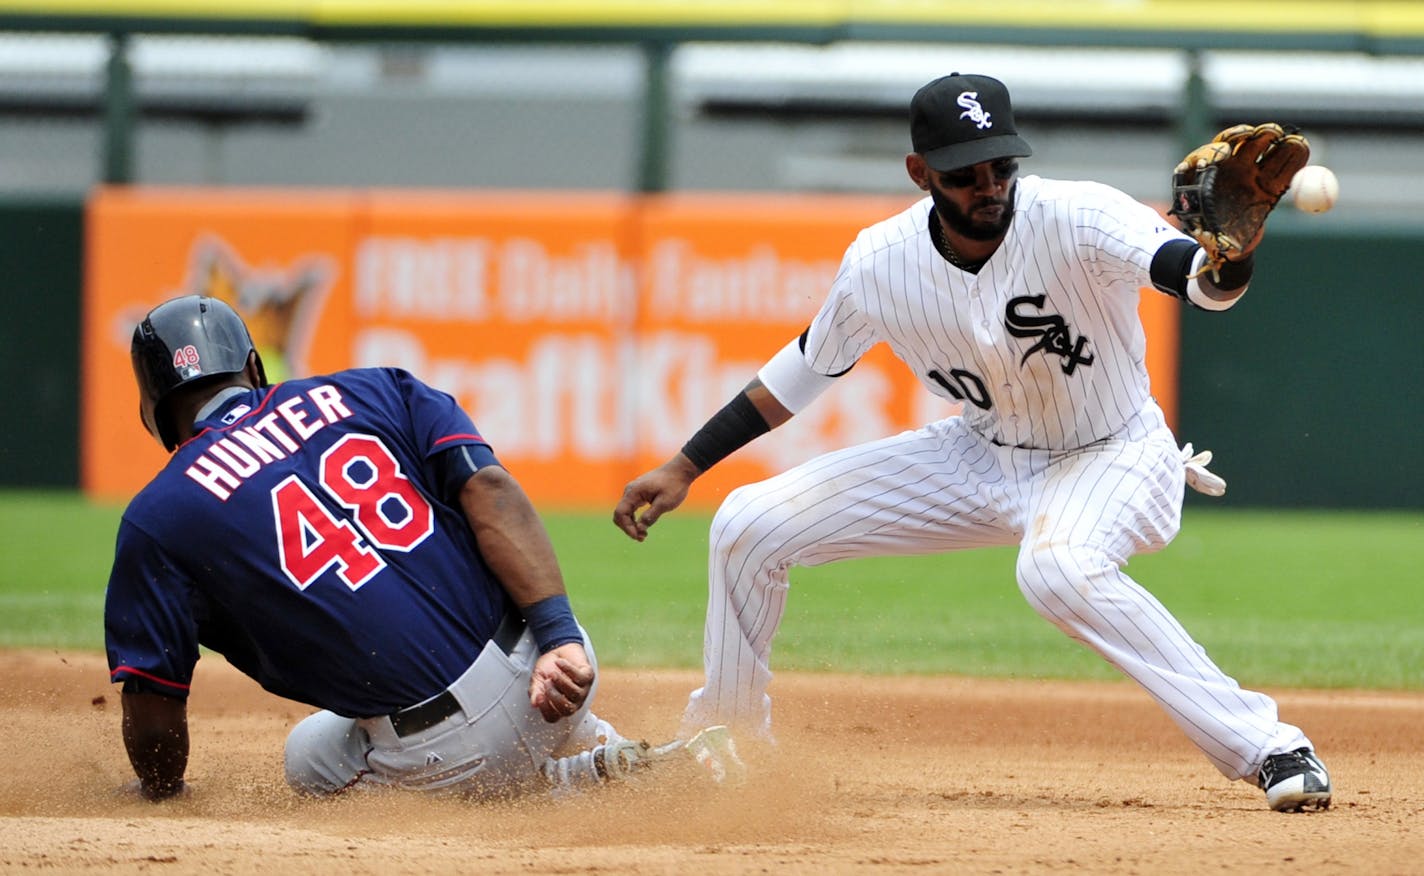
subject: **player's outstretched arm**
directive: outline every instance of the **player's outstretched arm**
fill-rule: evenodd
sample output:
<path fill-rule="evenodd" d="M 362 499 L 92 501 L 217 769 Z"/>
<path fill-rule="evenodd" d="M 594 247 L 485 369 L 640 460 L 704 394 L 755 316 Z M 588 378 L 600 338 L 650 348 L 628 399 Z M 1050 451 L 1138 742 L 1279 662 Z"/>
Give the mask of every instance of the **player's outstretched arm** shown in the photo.
<path fill-rule="evenodd" d="M 532 673 L 529 694 L 531 704 L 550 723 L 576 712 L 590 694 L 596 674 L 584 649 L 582 636 L 569 605 L 561 570 L 550 539 L 538 513 L 515 478 L 500 466 L 487 466 L 470 475 L 460 493 L 460 504 L 484 559 L 530 625 L 541 652 Z"/>
<path fill-rule="evenodd" d="M 152 693 L 124 692 L 122 696 L 122 735 L 131 764 L 138 778 L 138 791 L 144 798 L 156 801 L 176 796 L 184 790 L 184 778 L 189 750 L 189 740 L 186 717 L 186 701 Z"/>
<path fill-rule="evenodd" d="M 1241 297 L 1252 274 L 1252 255 L 1262 240 L 1266 219 L 1289 188 L 1294 176 L 1307 164 L 1311 153 L 1308 140 L 1292 127 L 1268 122 L 1260 125 L 1240 124 L 1222 130 L 1209 142 L 1192 150 L 1174 169 L 1171 184 L 1172 206 L 1168 211 L 1201 247 L 1187 276 L 1190 286 L 1175 292 L 1206 310 L 1227 310 Z"/>
<path fill-rule="evenodd" d="M 789 420 L 793 415 L 757 378 L 707 422 L 684 446 L 682 450 L 662 465 L 640 476 L 627 485 L 613 513 L 613 523 L 631 538 L 641 542 L 646 538 L 648 530 L 663 514 L 676 508 L 684 501 L 693 481 L 719 461 L 757 437 Z"/>
<path fill-rule="evenodd" d="M 484 559 L 517 606 L 524 607 L 551 597 L 567 595 L 562 575 L 551 541 L 540 517 L 520 485 L 510 473 L 499 465 L 482 467 L 469 477 L 460 493 L 460 504 Z"/>
<path fill-rule="evenodd" d="M 1156 253 L 1151 265 L 1151 278 L 1155 288 L 1207 311 L 1221 311 L 1231 308 L 1244 294 L 1254 271 L 1254 254 L 1234 254 L 1224 258 L 1216 272 L 1205 269 L 1207 254 L 1201 246 L 1191 241 L 1178 239 L 1165 242 Z"/>

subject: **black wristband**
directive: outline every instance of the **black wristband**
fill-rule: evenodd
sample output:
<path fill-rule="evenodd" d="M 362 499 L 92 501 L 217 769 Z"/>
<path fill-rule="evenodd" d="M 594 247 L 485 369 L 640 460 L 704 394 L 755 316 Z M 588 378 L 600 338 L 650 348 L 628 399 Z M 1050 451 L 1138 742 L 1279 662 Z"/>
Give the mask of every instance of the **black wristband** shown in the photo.
<path fill-rule="evenodd" d="M 1238 289 L 1248 284 L 1252 277 L 1254 270 L 1254 252 L 1239 261 L 1225 261 L 1217 271 L 1217 277 L 1211 280 L 1212 285 L 1224 291 L 1229 291 Z"/>
<path fill-rule="evenodd" d="M 682 448 L 682 453 L 701 471 L 705 472 L 718 462 L 760 435 L 770 431 L 769 425 L 745 392 L 741 392 L 713 416 Z"/>
<path fill-rule="evenodd" d="M 1189 240 L 1176 239 L 1163 244 L 1154 255 L 1150 267 L 1150 277 L 1155 289 L 1186 301 L 1187 276 L 1190 272 L 1192 262 L 1200 248 L 1198 244 Z"/>

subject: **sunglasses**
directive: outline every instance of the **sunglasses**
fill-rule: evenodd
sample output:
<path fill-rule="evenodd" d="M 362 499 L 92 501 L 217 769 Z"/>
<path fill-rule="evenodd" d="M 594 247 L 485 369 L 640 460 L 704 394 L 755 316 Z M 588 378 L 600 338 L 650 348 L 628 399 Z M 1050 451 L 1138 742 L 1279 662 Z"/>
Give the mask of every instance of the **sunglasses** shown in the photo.
<path fill-rule="evenodd" d="M 952 171 L 939 173 L 938 177 L 940 184 L 948 188 L 968 188 L 977 184 L 978 176 L 972 166 Z M 1019 167 L 1018 161 L 1013 159 L 1000 159 L 992 162 L 990 168 L 995 181 L 1002 182 L 1007 181 L 1017 174 Z"/>

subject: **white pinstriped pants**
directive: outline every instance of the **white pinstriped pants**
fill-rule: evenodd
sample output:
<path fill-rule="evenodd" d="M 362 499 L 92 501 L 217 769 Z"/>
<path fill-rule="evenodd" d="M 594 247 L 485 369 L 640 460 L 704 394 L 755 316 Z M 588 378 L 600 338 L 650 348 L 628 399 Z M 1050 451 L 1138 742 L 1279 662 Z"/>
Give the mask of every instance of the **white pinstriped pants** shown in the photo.
<path fill-rule="evenodd" d="M 1253 777 L 1267 755 L 1311 745 L 1298 728 L 1278 721 L 1276 703 L 1263 693 L 1245 690 L 1221 671 L 1159 601 L 1120 570 L 1132 555 L 1163 548 L 1178 532 L 1185 475 L 1176 442 L 1154 402 L 1115 436 L 1075 451 L 1051 452 L 995 446 L 954 417 L 885 439 L 825 454 L 772 478 L 732 491 L 716 514 L 710 534 L 709 597 L 704 644 L 705 684 L 692 693 L 683 721 L 684 733 L 715 723 L 735 724 L 745 732 L 770 738 L 769 659 L 772 641 L 786 608 L 789 569 L 856 557 L 924 554 L 987 546 L 1020 545 L 1015 574 L 1022 593 L 1037 612 L 1138 682 L 1227 778 Z"/>

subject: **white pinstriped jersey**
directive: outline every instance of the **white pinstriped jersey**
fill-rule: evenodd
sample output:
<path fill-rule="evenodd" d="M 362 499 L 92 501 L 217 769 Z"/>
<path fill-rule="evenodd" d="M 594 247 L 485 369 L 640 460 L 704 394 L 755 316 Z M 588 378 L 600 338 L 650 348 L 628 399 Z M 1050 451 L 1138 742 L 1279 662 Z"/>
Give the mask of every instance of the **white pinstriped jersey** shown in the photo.
<path fill-rule="evenodd" d="M 1150 285 L 1151 258 L 1165 241 L 1187 238 L 1150 207 L 1100 183 L 1050 180 L 1031 175 L 1019 178 L 1015 192 L 1015 214 L 1003 243 L 976 276 L 950 265 L 936 251 L 929 235 L 930 197 L 862 231 L 848 249 L 830 294 L 807 333 L 805 351 L 809 367 L 822 375 L 844 372 L 876 342 L 884 341 L 932 393 L 964 404 L 964 418 L 973 429 L 999 444 L 1052 450 L 1073 449 L 1115 433 L 1150 400 L 1144 335 L 1137 311 L 1140 289 Z"/>

